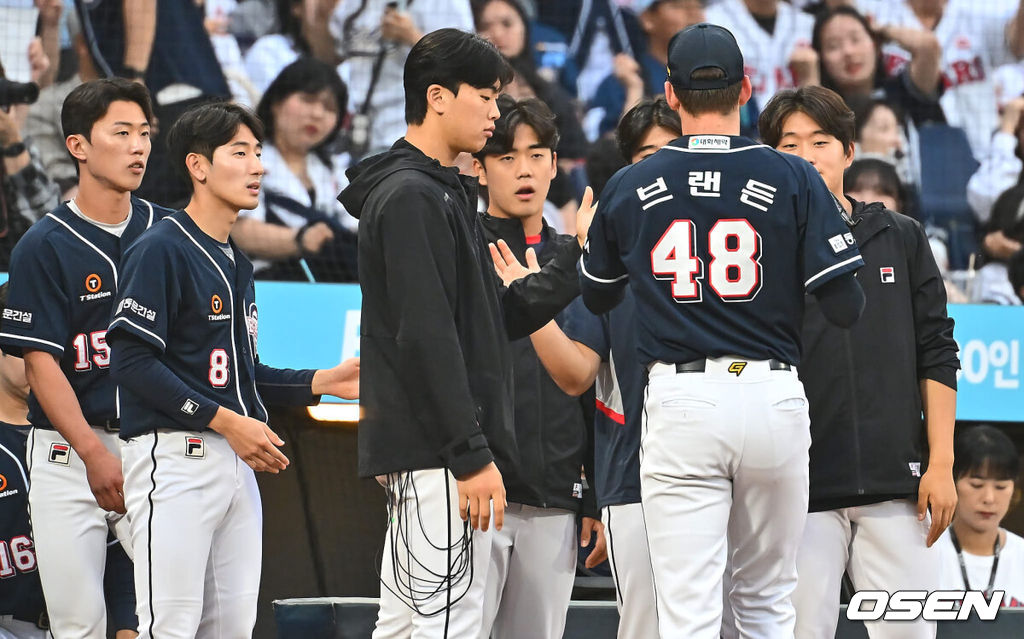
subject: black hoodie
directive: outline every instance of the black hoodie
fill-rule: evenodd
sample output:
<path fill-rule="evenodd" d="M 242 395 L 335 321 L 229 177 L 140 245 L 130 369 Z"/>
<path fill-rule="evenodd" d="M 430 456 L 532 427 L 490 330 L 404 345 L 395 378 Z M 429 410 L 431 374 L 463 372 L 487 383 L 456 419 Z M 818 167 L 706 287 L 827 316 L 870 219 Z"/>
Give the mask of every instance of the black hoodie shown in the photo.
<path fill-rule="evenodd" d="M 570 302 L 577 292 L 575 264 L 581 252 L 576 242 L 570 244 L 541 272 L 503 289 L 495 275 L 476 212 L 477 182 L 423 154 L 402 138 L 388 152 L 368 158 L 346 172 L 351 183 L 338 197 L 348 212 L 360 219 L 358 244 L 360 285 L 362 293 L 360 402 L 363 412 L 359 427 L 359 473 L 366 477 L 392 472 L 447 467 L 459 478 L 495 460 L 507 483 L 517 472 L 518 458 L 513 421 L 512 371 L 509 339 L 524 336 L 541 327 Z"/>
<path fill-rule="evenodd" d="M 812 442 L 810 450 L 810 512 L 876 503 L 895 498 L 916 497 L 920 477 L 925 470 L 925 437 L 919 381 L 929 378 L 955 389 L 959 361 L 953 335 L 953 320 L 947 316 L 945 288 L 922 225 L 911 218 L 885 209 L 880 203 L 864 204 L 853 200 L 852 230 L 865 264 L 856 275 L 867 299 L 862 317 L 849 329 L 838 328 L 826 321 L 813 295 L 806 298 L 802 338 L 803 348 L 800 376 L 809 402 Z"/>

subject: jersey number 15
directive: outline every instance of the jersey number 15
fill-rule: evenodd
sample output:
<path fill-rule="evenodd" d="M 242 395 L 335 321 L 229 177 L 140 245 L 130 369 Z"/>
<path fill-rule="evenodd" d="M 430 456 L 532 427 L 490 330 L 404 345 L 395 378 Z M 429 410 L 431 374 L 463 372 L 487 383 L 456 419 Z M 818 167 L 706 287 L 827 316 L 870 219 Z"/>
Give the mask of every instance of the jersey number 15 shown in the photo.
<path fill-rule="evenodd" d="M 761 237 L 747 219 L 721 219 L 708 232 L 708 253 L 710 257 L 708 282 L 714 292 L 725 302 L 740 302 L 752 300 L 760 290 L 762 281 L 761 250 Z M 697 241 L 695 224 L 689 219 L 678 219 L 673 221 L 651 251 L 651 264 L 654 277 L 663 280 L 672 280 L 671 293 L 676 302 L 683 303 L 699 302 L 703 300 L 702 280 L 705 276 L 705 263 L 696 253 Z"/>

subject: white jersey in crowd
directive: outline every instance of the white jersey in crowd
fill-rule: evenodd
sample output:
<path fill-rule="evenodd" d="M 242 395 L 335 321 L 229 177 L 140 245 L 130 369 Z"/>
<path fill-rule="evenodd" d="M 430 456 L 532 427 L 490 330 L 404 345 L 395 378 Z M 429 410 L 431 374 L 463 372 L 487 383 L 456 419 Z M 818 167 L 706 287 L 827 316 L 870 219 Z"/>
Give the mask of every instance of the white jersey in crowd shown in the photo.
<path fill-rule="evenodd" d="M 350 215 L 337 199 L 337 194 L 349 184 L 344 172 L 349 164 L 347 154 L 332 157 L 332 165 L 328 167 L 311 153 L 307 155 L 306 170 L 313 186 L 314 203 L 300 180 L 287 166 L 277 149 L 270 144 L 263 146 L 261 159 L 265 173 L 262 179 L 259 203 L 256 209 L 240 211 L 240 216 L 267 222 L 266 194 L 277 194 L 294 200 L 304 206 L 312 206 L 321 213 L 338 221 L 344 227 L 355 232 L 358 227 L 358 220 Z M 295 228 L 304 226 L 308 220 L 296 214 L 275 206 L 274 215 L 288 227 Z M 254 260 L 254 266 L 257 272 L 270 263 L 263 260 Z"/>
<path fill-rule="evenodd" d="M 473 32 L 474 26 L 469 0 L 407 0 L 396 3 L 385 0 L 366 0 L 359 2 L 339 2 L 330 20 L 330 31 L 338 44 L 347 72 L 344 76 L 348 84 L 350 112 L 357 112 L 363 103 L 370 87 L 374 62 L 381 49 L 380 25 L 387 5 L 394 4 L 408 12 L 417 28 L 423 34 L 447 27 Z M 368 155 L 387 150 L 406 131 L 404 86 L 403 82 L 404 66 L 410 47 L 386 42 L 386 51 L 370 103 L 371 125 Z"/>
<path fill-rule="evenodd" d="M 1001 549 L 997 571 L 994 582 L 994 590 L 1005 590 L 1002 607 L 1024 607 L 1024 538 L 1007 531 L 1005 547 Z M 948 590 L 966 590 L 957 555 L 948 528 L 934 546 L 939 549 L 942 572 L 941 588 Z M 987 588 L 993 562 L 993 556 L 977 556 L 964 552 L 963 557 L 971 590 L 983 590 Z"/>
<path fill-rule="evenodd" d="M 934 31 L 942 47 L 942 70 L 945 92 L 940 101 L 948 122 L 965 130 L 975 156 L 982 159 L 987 153 L 992 134 L 998 127 L 998 114 L 993 77 L 996 68 L 1013 60 L 1005 35 L 1006 27 L 1019 4 L 1014 0 L 948 0 L 942 17 Z M 904 26 L 924 30 L 923 26 L 906 2 L 891 0 L 859 0 L 857 4 L 863 14 L 873 16 L 875 24 Z M 886 68 L 891 75 L 909 62 L 910 54 L 893 42 L 883 46 Z"/>
<path fill-rule="evenodd" d="M 743 54 L 746 74 L 750 76 L 758 109 L 762 109 L 769 99 L 779 90 L 796 86 L 795 79 L 789 65 L 790 57 L 798 44 L 810 46 L 814 20 L 810 15 L 797 9 L 785 2 L 778 2 L 774 32 L 770 34 L 760 27 L 751 14 L 743 0 L 722 0 L 706 8 L 706 22 L 723 26 L 733 33 Z"/>

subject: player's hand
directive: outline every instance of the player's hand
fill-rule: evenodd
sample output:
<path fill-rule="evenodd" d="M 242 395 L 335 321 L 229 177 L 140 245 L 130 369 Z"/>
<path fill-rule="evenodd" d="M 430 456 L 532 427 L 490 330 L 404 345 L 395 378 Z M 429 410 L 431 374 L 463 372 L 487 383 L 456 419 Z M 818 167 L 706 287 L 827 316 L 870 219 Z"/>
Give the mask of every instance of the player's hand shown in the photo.
<path fill-rule="evenodd" d="M 923 475 L 920 482 L 917 512 L 919 521 L 924 521 L 926 510 L 930 508 L 932 520 L 926 542 L 927 547 L 931 547 L 938 539 L 951 522 L 958 500 L 955 486 L 950 469 L 929 468 Z"/>
<path fill-rule="evenodd" d="M 301 239 L 301 249 L 307 254 L 317 254 L 326 244 L 334 239 L 334 233 L 328 224 L 324 222 L 317 222 L 309 227 L 303 235 Z"/>
<path fill-rule="evenodd" d="M 525 255 L 527 266 L 522 265 L 515 256 L 504 240 L 499 239 L 497 245 L 490 242 L 488 246 L 496 273 L 506 287 L 513 282 L 530 274 L 541 270 L 534 248 L 527 248 Z"/>
<path fill-rule="evenodd" d="M 985 235 L 983 242 L 983 249 L 989 256 L 1006 261 L 1022 248 L 1022 243 L 1008 237 L 1000 230 L 996 230 Z"/>
<path fill-rule="evenodd" d="M 589 546 L 593 532 L 597 534 L 594 548 L 588 556 L 585 562 L 585 567 L 589 569 L 593 568 L 607 559 L 607 549 L 604 524 L 599 520 L 589 517 L 583 517 L 581 525 L 580 540 L 580 546 L 585 547 Z"/>
<path fill-rule="evenodd" d="M 284 444 L 283 440 L 264 423 L 252 418 L 241 415 L 221 406 L 210 424 L 210 428 L 224 436 L 235 453 L 255 471 L 277 473 L 289 465 L 289 459 L 277 448 Z"/>
<path fill-rule="evenodd" d="M 792 73 L 798 86 L 811 85 L 815 85 L 820 83 L 819 66 L 819 57 L 816 51 L 810 46 L 806 44 L 798 44 L 794 49 L 789 60 L 789 66 Z"/>
<path fill-rule="evenodd" d="M 333 368 L 318 370 L 314 375 L 311 386 L 313 394 L 318 395 L 328 394 L 347 399 L 359 399 L 360 357 L 353 357 L 345 360 Z"/>
<path fill-rule="evenodd" d="M 597 209 L 598 203 L 594 201 L 594 196 L 592 188 L 588 186 L 585 190 L 581 203 L 576 216 L 576 232 L 578 241 L 581 248 L 585 246 L 589 229 Z"/>
<path fill-rule="evenodd" d="M 86 469 L 89 486 L 99 506 L 105 510 L 122 514 L 126 512 L 123 493 L 123 478 L 121 461 L 105 447 L 100 445 L 94 454 L 81 456 Z"/>
<path fill-rule="evenodd" d="M 494 525 L 496 530 L 501 530 L 506 502 L 506 494 L 501 474 L 496 465 L 492 462 L 482 468 L 457 479 L 460 518 L 464 521 L 468 520 L 472 528 L 487 531 L 489 526 L 493 504 Z"/>

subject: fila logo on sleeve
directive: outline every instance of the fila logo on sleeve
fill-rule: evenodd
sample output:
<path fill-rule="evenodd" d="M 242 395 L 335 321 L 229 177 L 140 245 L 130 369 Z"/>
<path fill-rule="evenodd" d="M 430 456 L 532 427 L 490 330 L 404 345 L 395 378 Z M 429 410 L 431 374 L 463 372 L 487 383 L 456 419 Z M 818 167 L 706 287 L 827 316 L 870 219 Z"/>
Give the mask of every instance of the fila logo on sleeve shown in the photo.
<path fill-rule="evenodd" d="M 203 438 L 195 435 L 189 435 L 185 437 L 185 457 L 199 459 L 205 458 L 205 448 Z"/>
<path fill-rule="evenodd" d="M 891 284 L 895 282 L 895 278 L 894 267 L 880 267 L 880 278 L 882 283 Z"/>
<path fill-rule="evenodd" d="M 70 461 L 70 453 L 71 447 L 67 444 L 55 442 L 51 444 L 48 456 L 48 461 L 55 464 L 68 466 Z"/>

